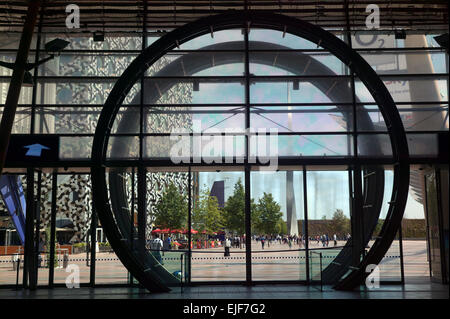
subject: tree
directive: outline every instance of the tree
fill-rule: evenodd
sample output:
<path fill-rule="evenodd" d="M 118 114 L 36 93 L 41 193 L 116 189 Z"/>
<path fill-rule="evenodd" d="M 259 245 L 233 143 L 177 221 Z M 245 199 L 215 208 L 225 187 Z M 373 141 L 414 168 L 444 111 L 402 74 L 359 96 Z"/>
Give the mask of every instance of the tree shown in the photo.
<path fill-rule="evenodd" d="M 288 233 L 287 229 L 287 225 L 286 221 L 285 221 L 281 218 L 280 218 L 277 224 L 277 229 L 276 233 L 283 235 L 287 235 Z"/>
<path fill-rule="evenodd" d="M 168 185 L 160 200 L 156 205 L 155 214 L 155 224 L 159 227 L 173 229 L 179 229 L 185 227 L 187 219 L 188 207 L 186 199 L 184 195 L 178 191 L 177 187 L 172 183 Z"/>
<path fill-rule="evenodd" d="M 235 185 L 233 194 L 227 200 L 225 204 L 224 210 L 225 226 L 228 230 L 241 234 L 245 234 L 245 191 L 240 178 Z M 254 221 L 257 220 L 257 211 L 256 206 L 253 199 L 250 201 L 251 211 L 252 229 L 255 226 Z"/>
<path fill-rule="evenodd" d="M 342 209 L 337 209 L 334 213 L 332 218 L 330 230 L 336 234 L 345 234 L 350 232 L 350 222 L 349 218 L 346 217 Z"/>
<path fill-rule="evenodd" d="M 211 234 L 220 230 L 224 227 L 224 223 L 225 223 L 223 214 L 218 204 L 218 199 L 214 196 L 210 196 L 208 190 L 204 189 L 201 194 L 199 200 L 198 198 L 196 207 L 194 207 L 192 215 L 193 228 L 201 232 L 206 231 L 207 234 Z"/>
<path fill-rule="evenodd" d="M 280 233 L 281 231 L 280 219 L 282 218 L 282 214 L 280 205 L 274 200 L 272 194 L 268 194 L 264 192 L 263 197 L 259 199 L 257 206 L 256 205 L 257 213 L 256 228 L 260 233 L 267 234 L 271 234 Z"/>

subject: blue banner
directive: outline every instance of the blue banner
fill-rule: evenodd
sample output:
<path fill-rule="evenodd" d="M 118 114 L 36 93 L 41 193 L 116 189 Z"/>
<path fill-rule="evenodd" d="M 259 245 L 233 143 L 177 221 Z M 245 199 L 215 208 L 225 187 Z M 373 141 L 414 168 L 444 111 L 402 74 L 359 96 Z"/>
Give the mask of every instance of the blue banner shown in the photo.
<path fill-rule="evenodd" d="M 25 196 L 21 182 L 19 176 L 13 175 L 4 175 L 0 177 L 0 190 L 1 196 L 10 215 L 12 219 L 16 229 L 18 235 L 22 245 L 24 245 L 25 241 L 25 227 L 26 205 L 26 201 Z"/>

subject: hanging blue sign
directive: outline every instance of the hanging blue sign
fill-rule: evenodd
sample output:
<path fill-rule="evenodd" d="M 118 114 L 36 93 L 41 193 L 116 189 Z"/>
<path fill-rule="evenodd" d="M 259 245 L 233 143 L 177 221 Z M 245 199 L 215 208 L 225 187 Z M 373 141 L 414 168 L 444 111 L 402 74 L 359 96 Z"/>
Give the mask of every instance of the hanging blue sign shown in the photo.
<path fill-rule="evenodd" d="M 13 135 L 11 137 L 8 149 L 7 157 L 6 161 L 9 163 L 18 162 L 55 162 L 59 160 L 59 137 L 55 135 Z"/>

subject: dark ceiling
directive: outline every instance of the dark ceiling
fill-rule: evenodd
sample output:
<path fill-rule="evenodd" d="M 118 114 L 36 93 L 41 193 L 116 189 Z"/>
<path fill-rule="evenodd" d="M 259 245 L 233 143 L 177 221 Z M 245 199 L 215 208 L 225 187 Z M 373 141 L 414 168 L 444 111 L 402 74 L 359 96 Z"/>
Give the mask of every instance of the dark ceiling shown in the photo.
<path fill-rule="evenodd" d="M 207 15 L 222 13 L 229 10 L 242 10 L 247 2 L 248 9 L 269 11 L 297 17 L 324 27 L 338 28 L 345 27 L 347 23 L 347 14 L 350 27 L 356 30 L 364 30 L 367 15 L 366 8 L 368 4 L 376 4 L 380 7 L 381 28 L 391 30 L 399 28 L 410 30 L 443 30 L 448 29 L 448 1 L 442 0 L 407 1 L 401 0 L 336 0 L 314 1 L 303 0 L 299 1 L 287 0 L 280 1 L 268 0 L 137 0 L 109 0 L 101 1 L 79 0 L 46 0 L 42 29 L 47 32 L 66 32 L 65 21 L 67 14 L 64 10 L 68 4 L 77 4 L 80 8 L 81 31 L 94 31 L 98 30 L 113 31 L 131 31 L 142 30 L 143 19 L 146 15 L 147 31 L 153 31 L 162 30 L 167 31 L 181 25 Z M 26 15 L 28 1 L 21 0 L 0 1 L 0 30 L 12 32 L 20 32 Z"/>

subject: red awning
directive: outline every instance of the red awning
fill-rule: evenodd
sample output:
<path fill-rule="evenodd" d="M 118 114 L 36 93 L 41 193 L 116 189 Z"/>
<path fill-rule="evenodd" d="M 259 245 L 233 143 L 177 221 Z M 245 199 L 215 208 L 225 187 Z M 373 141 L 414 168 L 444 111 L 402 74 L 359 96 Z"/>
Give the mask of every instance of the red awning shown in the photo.
<path fill-rule="evenodd" d="M 199 232 L 193 229 L 191 229 L 191 234 L 195 234 Z M 190 232 L 187 230 L 185 230 L 181 233 L 186 234 Z"/>

